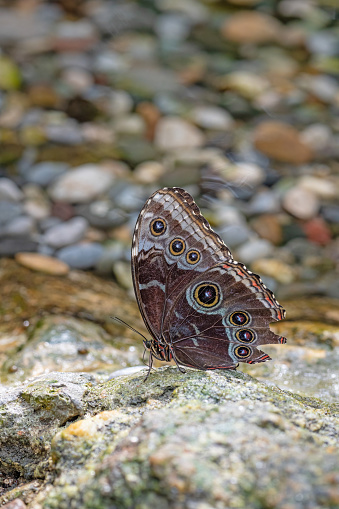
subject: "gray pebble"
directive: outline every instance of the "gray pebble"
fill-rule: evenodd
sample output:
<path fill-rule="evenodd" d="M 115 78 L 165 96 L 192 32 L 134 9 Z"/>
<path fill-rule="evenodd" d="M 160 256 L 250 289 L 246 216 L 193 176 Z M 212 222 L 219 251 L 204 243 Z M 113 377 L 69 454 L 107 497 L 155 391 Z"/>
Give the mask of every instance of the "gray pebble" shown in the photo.
<path fill-rule="evenodd" d="M 91 226 L 98 228 L 104 229 L 108 229 L 116 227 L 122 225 L 127 219 L 127 214 L 119 208 L 114 206 L 111 201 L 107 200 L 100 200 L 87 205 L 80 205 L 75 208 L 76 212 L 80 215 L 86 218 Z"/>
<path fill-rule="evenodd" d="M 325 220 L 331 223 L 335 223 L 338 224 L 339 222 L 339 205 L 331 204 L 327 204 L 329 205 L 324 205 L 321 210 L 321 214 Z"/>
<path fill-rule="evenodd" d="M 238 250 L 238 257 L 240 262 L 247 263 L 251 263 L 256 260 L 260 258 L 264 258 L 270 255 L 273 251 L 273 247 L 271 243 L 267 240 L 263 239 L 254 239 L 241 246 Z"/>
<path fill-rule="evenodd" d="M 6 200 L 15 202 L 19 202 L 23 197 L 23 193 L 13 181 L 7 178 L 0 178 L 0 200 Z"/>
<path fill-rule="evenodd" d="M 0 240 L 0 257 L 7 256 L 14 256 L 18 252 L 36 252 L 38 247 L 38 243 L 34 241 L 27 237 L 26 238 L 18 237 L 5 237 Z"/>
<path fill-rule="evenodd" d="M 254 196 L 248 205 L 246 212 L 249 214 L 255 214 L 276 213 L 280 211 L 280 201 L 278 195 L 272 190 L 268 189 L 260 192 Z"/>
<path fill-rule="evenodd" d="M 4 225 L 9 222 L 21 215 L 22 211 L 23 210 L 21 205 L 10 201 L 8 201 L 2 200 L 4 201 L 0 201 L 0 225 Z"/>
<path fill-rule="evenodd" d="M 116 261 L 124 259 L 124 246 L 120 243 L 115 241 L 108 245 L 105 245 L 102 255 L 96 264 L 95 268 L 98 274 L 103 275 L 112 275 L 112 269 L 113 265 Z"/>
<path fill-rule="evenodd" d="M 244 243 L 249 240 L 250 236 L 250 230 L 244 225 L 239 224 L 235 225 L 229 225 L 217 230 L 217 232 L 228 247 L 232 248 L 240 245 Z"/>
<path fill-rule="evenodd" d="M 57 249 L 77 242 L 83 238 L 88 227 L 88 223 L 86 219 L 82 217 L 75 217 L 67 221 L 56 225 L 52 227 L 46 231 L 43 237 L 43 241 L 47 244 Z"/>
<path fill-rule="evenodd" d="M 89 243 L 84 243 L 65 247 L 59 250 L 56 255 L 58 259 L 60 259 L 71 267 L 77 269 L 89 269 L 95 266 L 102 255 L 104 249 L 102 245 L 98 243 Z"/>
<path fill-rule="evenodd" d="M 6 224 L 5 229 L 5 233 L 9 236 L 27 236 L 28 234 L 32 234 L 35 230 L 36 226 L 36 222 L 32 217 L 28 216 L 19 216 Z"/>
<path fill-rule="evenodd" d="M 48 161 L 38 163 L 31 167 L 25 175 L 26 181 L 32 183 L 45 187 L 49 185 L 53 180 L 59 176 L 64 173 L 69 169 L 69 165 L 67 163 Z"/>

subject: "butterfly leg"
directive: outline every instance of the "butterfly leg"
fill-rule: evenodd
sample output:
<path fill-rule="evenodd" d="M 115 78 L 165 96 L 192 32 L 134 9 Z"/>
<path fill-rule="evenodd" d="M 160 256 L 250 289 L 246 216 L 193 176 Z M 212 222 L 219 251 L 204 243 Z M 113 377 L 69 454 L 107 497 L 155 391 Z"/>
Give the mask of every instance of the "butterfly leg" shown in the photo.
<path fill-rule="evenodd" d="M 177 360 L 173 350 L 171 348 L 171 355 L 175 362 L 178 368 L 181 373 L 186 373 L 186 370 L 181 366 L 180 365 Z"/>

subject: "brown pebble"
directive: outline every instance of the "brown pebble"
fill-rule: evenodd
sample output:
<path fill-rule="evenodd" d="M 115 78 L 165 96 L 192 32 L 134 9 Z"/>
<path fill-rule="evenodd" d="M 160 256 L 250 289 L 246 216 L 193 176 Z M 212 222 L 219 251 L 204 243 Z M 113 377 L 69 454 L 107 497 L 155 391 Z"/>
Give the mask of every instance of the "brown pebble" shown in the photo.
<path fill-rule="evenodd" d="M 20 252 L 15 255 L 15 260 L 20 264 L 29 269 L 41 272 L 48 274 L 57 275 L 66 275 L 70 269 L 68 265 L 60 260 L 51 257 L 36 253 Z"/>
<path fill-rule="evenodd" d="M 282 29 L 281 24 L 276 19 L 269 15 L 263 13 L 252 11 L 240 11 L 229 17 L 222 27 L 222 34 L 227 40 L 241 44 L 261 44 L 269 42 L 276 41 Z"/>
<path fill-rule="evenodd" d="M 272 242 L 273 244 L 278 245 L 282 242 L 282 230 L 281 225 L 277 217 L 273 215 L 268 214 L 266 215 L 262 215 L 252 221 L 252 225 L 253 229 L 257 232 L 260 237 L 268 240 Z"/>
<path fill-rule="evenodd" d="M 293 126 L 277 121 L 265 121 L 256 127 L 254 134 L 254 144 L 257 149 L 269 157 L 284 162 L 298 164 L 306 163 L 312 159 L 312 152 L 309 146 L 302 141 L 299 133 Z"/>

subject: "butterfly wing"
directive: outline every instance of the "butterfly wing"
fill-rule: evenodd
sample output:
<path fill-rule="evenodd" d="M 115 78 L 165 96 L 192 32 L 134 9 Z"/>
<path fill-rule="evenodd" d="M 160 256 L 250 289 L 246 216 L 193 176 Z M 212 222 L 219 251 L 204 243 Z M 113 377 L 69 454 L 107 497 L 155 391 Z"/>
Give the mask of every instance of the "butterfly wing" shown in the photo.
<path fill-rule="evenodd" d="M 161 338 L 165 318 L 177 297 L 178 293 L 185 287 L 198 275 L 217 263 L 223 261 L 232 260 L 232 255 L 219 236 L 212 231 L 209 224 L 201 214 L 192 197 L 185 190 L 178 188 L 165 188 L 154 193 L 146 203 L 140 214 L 135 227 L 132 246 L 132 274 L 135 292 L 138 304 L 145 323 L 153 338 Z"/>
<path fill-rule="evenodd" d="M 269 327 L 269 323 L 285 318 L 285 312 L 272 293 L 262 282 L 259 276 L 247 270 L 243 264 L 233 261 L 219 263 L 195 277 L 186 288 L 182 289 L 166 318 L 164 326 L 164 336 L 172 351 L 174 358 L 181 364 L 203 369 L 225 368 L 235 366 L 239 361 L 250 363 L 263 362 L 271 358 L 257 348 L 262 344 L 285 343 L 286 339 L 273 333 Z"/>

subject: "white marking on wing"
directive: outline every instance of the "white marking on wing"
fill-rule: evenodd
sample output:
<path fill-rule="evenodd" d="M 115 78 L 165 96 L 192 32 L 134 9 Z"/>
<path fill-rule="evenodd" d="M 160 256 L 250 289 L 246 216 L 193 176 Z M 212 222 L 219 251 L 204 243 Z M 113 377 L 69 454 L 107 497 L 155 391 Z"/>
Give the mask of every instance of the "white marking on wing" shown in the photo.
<path fill-rule="evenodd" d="M 154 286 L 156 286 L 160 288 L 164 293 L 165 291 L 165 285 L 156 280 L 153 280 L 145 284 L 140 284 L 139 287 L 141 290 L 146 289 L 148 289 Z"/>

